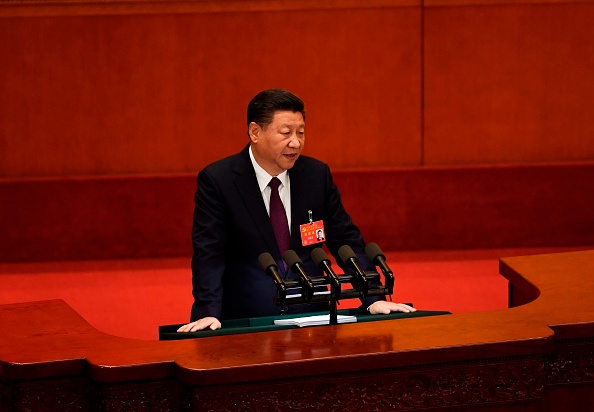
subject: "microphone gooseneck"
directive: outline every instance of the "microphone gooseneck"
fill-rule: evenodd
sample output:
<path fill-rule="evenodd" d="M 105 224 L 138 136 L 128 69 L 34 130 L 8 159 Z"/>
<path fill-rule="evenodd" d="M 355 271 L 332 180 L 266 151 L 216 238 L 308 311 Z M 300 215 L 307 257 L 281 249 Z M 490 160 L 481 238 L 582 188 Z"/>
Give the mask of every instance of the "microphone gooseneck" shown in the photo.
<path fill-rule="evenodd" d="M 394 277 L 392 271 L 387 264 L 385 255 L 377 244 L 372 242 L 372 243 L 367 244 L 365 249 L 366 253 L 369 258 L 375 265 L 379 266 L 384 275 L 386 282 L 386 286 L 389 290 L 391 294 L 394 284 Z"/>
<path fill-rule="evenodd" d="M 278 290 L 282 292 L 286 292 L 286 287 L 280 276 L 278 272 L 278 267 L 274 259 L 270 253 L 266 252 L 260 254 L 258 258 L 259 263 L 264 271 L 268 275 L 272 278 Z"/>
<path fill-rule="evenodd" d="M 365 249 L 366 253 L 369 258 L 374 264 L 378 265 L 384 274 L 388 273 L 392 273 L 386 262 L 385 256 L 379 246 L 375 242 L 367 244 Z"/>
<path fill-rule="evenodd" d="M 304 295 L 306 300 L 310 301 L 313 296 L 314 287 L 311 279 L 306 273 L 304 269 L 303 263 L 295 251 L 288 249 L 283 255 L 283 259 L 288 266 L 292 271 L 298 275 L 304 284 Z"/>
<path fill-rule="evenodd" d="M 328 256 L 323 249 L 318 247 L 312 250 L 311 257 L 314 262 L 319 269 L 328 274 L 334 285 L 340 287 L 340 281 L 338 277 L 334 271 L 331 266 L 331 261 Z"/>
<path fill-rule="evenodd" d="M 367 294 L 368 281 L 365 273 L 360 266 L 356 255 L 350 246 L 344 245 L 339 248 L 338 253 L 340 257 L 346 266 L 354 270 L 361 283 L 361 290 L 364 296 Z"/>

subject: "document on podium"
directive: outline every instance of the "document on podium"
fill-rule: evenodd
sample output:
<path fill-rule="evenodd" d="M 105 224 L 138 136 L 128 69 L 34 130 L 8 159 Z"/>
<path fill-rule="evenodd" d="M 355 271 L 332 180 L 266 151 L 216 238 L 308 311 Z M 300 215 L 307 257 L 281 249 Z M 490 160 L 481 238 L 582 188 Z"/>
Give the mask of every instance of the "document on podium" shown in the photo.
<path fill-rule="evenodd" d="M 330 314 L 324 315 L 318 315 L 302 317 L 285 319 L 278 319 L 274 320 L 274 325 L 293 325 L 301 327 L 308 326 L 325 325 L 329 324 Z M 346 315 L 337 315 L 337 321 L 339 324 L 346 323 L 350 323 L 357 322 L 356 316 Z"/>

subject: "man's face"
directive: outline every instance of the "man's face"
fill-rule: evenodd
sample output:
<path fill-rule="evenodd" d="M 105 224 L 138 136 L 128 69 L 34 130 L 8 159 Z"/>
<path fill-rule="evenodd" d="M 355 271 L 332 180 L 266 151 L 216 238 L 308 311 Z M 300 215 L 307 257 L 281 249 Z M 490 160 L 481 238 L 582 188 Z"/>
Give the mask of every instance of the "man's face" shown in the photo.
<path fill-rule="evenodd" d="M 281 111 L 277 111 L 274 115 L 271 123 L 263 128 L 257 124 L 252 122 L 249 126 L 249 132 L 253 154 L 258 164 L 272 176 L 276 176 L 286 170 L 291 169 L 303 149 L 305 141 L 305 133 L 304 135 L 305 123 L 301 112 Z"/>

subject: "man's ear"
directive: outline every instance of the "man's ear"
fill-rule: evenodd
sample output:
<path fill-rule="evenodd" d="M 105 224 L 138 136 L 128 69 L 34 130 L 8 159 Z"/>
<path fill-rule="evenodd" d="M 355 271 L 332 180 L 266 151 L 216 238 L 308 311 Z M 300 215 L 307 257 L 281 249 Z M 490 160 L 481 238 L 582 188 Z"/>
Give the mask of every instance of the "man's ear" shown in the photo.
<path fill-rule="evenodd" d="M 248 129 L 249 135 L 250 140 L 254 143 L 257 143 L 261 129 L 261 128 L 257 123 L 253 122 L 251 122 Z"/>

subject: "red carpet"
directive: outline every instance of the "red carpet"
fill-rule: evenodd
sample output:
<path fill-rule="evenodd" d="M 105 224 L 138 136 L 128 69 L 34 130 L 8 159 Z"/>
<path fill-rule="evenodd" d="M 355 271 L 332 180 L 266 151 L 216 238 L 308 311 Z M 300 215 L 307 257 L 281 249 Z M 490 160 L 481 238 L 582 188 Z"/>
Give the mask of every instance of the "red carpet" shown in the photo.
<path fill-rule="evenodd" d="M 0 288 L 0 304 L 60 298 L 64 300 L 94 326 L 103 332 L 124 337 L 143 339 L 157 339 L 159 325 L 182 323 L 188 319 L 192 301 L 190 259 L 159 259 L 23 264 L 0 264 L 1 283 Z M 507 281 L 498 274 L 498 257 L 543 253 L 576 249 L 542 249 L 414 252 L 393 252 L 387 254 L 388 263 L 395 273 L 396 281 L 394 301 L 412 302 L 417 308 L 431 310 L 448 310 L 454 313 L 501 309 L 507 308 Z M 357 305 L 355 300 L 341 302 L 340 309 Z"/>

